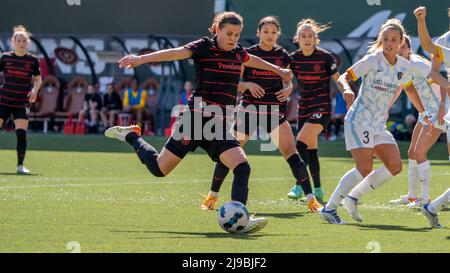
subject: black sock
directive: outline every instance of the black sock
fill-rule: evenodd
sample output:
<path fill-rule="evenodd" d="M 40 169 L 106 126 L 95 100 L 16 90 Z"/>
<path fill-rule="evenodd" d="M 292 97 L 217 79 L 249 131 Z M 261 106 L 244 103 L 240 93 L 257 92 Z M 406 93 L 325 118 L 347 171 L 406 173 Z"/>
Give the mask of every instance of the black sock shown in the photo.
<path fill-rule="evenodd" d="M 26 134 L 26 130 L 22 129 L 18 129 L 14 131 L 16 132 L 17 143 L 16 148 L 18 160 L 18 164 L 16 165 L 23 165 L 24 160 L 26 152 L 27 144 Z"/>
<path fill-rule="evenodd" d="M 229 172 L 229 168 L 220 162 L 217 162 L 215 168 L 212 181 L 211 187 L 211 191 L 215 192 L 219 192 L 222 184 Z"/>
<path fill-rule="evenodd" d="M 299 154 L 295 154 L 290 157 L 287 160 L 288 163 L 296 180 L 296 184 L 301 186 L 303 191 L 305 195 L 313 193 L 312 192 L 312 190 L 308 173 L 307 172 L 306 166 L 305 164 L 300 157 Z"/>
<path fill-rule="evenodd" d="M 342 122 L 342 120 L 340 119 L 336 119 L 335 122 L 335 134 L 337 137 L 340 133 Z"/>
<path fill-rule="evenodd" d="M 314 187 L 316 188 L 321 187 L 320 174 L 320 165 L 318 155 L 318 150 L 316 149 L 310 149 L 312 150 L 308 150 L 309 158 L 309 170 L 311 174 L 312 180 L 313 178 Z"/>
<path fill-rule="evenodd" d="M 306 165 L 310 164 L 309 163 L 309 157 L 307 148 L 307 144 L 304 143 L 304 142 L 297 140 L 296 142 L 296 146 L 297 150 L 299 153 L 301 158 Z"/>
<path fill-rule="evenodd" d="M 158 177 L 162 177 L 165 175 L 161 171 L 158 164 L 157 159 L 159 154 L 153 147 L 135 133 L 133 132 L 127 134 L 125 138 L 128 143 L 133 146 L 134 149 L 141 162 L 146 165 L 148 170 L 154 175 Z"/>
<path fill-rule="evenodd" d="M 232 187 L 231 199 L 234 201 L 238 201 L 246 205 L 246 204 L 248 197 L 248 183 L 251 170 L 249 165 L 248 162 L 244 162 L 240 164 L 233 170 L 234 175 Z"/>

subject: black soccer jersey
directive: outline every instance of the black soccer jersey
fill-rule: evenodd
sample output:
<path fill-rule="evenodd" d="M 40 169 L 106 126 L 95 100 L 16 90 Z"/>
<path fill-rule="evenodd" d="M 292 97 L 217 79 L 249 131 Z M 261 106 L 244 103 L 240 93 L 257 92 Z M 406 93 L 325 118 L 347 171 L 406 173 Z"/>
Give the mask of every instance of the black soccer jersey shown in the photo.
<path fill-rule="evenodd" d="M 236 104 L 237 89 L 240 78 L 241 65 L 249 60 L 249 56 L 244 48 L 239 43 L 232 51 L 225 51 L 219 48 L 217 44 L 216 38 L 211 38 L 205 37 L 185 45 L 185 48 L 190 49 L 193 53 L 192 58 L 194 61 L 196 72 L 196 77 L 193 92 L 187 103 L 191 110 L 194 105 L 194 98 L 201 98 L 206 105 L 217 105 L 223 108 L 230 105 L 232 109 Z"/>
<path fill-rule="evenodd" d="M 253 82 L 262 87 L 265 91 L 265 95 L 261 98 L 254 98 L 249 91 L 244 92 L 241 100 L 244 107 L 250 104 L 254 104 L 255 106 L 262 105 L 278 105 L 280 108 L 280 112 L 286 112 L 287 102 L 279 102 L 275 93 L 283 89 L 282 77 L 275 72 L 248 67 L 245 67 L 243 78 L 245 82 Z M 284 68 L 289 66 L 292 60 L 288 52 L 284 49 L 280 47 L 275 47 L 269 51 L 262 50 L 258 45 L 255 45 L 246 49 L 248 53 L 259 57 L 264 60 L 273 64 Z"/>
<path fill-rule="evenodd" d="M 331 53 L 323 49 L 317 47 L 311 56 L 306 56 L 304 55 L 302 50 L 298 50 L 292 53 L 291 54 L 292 60 L 291 68 L 298 82 L 300 88 L 299 107 L 299 118 L 303 118 L 308 117 L 314 114 L 331 114 L 330 77 L 337 72 L 336 60 Z"/>
<path fill-rule="evenodd" d="M 27 95 L 32 90 L 32 77 L 40 75 L 39 63 L 37 57 L 27 53 L 26 55 L 19 57 L 13 52 L 8 52 L 1 55 L 0 60 L 0 72 L 4 71 L 4 81 L 0 89 L 0 106 L 16 108 L 24 108 L 28 103 Z"/>

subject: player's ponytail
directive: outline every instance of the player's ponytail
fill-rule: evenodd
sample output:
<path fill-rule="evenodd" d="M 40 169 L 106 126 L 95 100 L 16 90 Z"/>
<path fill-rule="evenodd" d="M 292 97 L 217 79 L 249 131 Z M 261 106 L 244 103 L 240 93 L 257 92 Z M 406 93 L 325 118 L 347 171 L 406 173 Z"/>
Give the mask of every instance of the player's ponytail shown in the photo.
<path fill-rule="evenodd" d="M 295 36 L 293 37 L 293 41 L 298 44 L 299 38 L 299 33 L 305 28 L 311 28 L 315 34 L 316 38 L 316 44 L 317 46 L 320 42 L 320 38 L 319 40 L 318 34 L 327 30 L 331 28 L 331 21 L 326 24 L 320 24 L 313 19 L 309 18 L 305 18 L 298 22 L 297 26 L 297 30 Z"/>
<path fill-rule="evenodd" d="M 213 35 L 217 35 L 217 31 L 223 29 L 224 25 L 227 24 L 238 25 L 243 26 L 243 20 L 242 16 L 235 12 L 222 12 L 216 14 L 212 22 L 212 24 L 210 28 L 209 27 L 209 32 Z"/>
<path fill-rule="evenodd" d="M 411 40 L 409 36 L 405 34 L 404 37 L 404 43 L 409 47 L 407 48 L 411 49 Z"/>
<path fill-rule="evenodd" d="M 394 29 L 398 31 L 401 37 L 401 43 L 403 43 L 405 39 L 405 31 L 403 26 L 400 20 L 392 18 L 386 21 L 381 27 L 377 37 L 377 40 L 374 42 L 372 44 L 369 48 L 368 53 L 370 54 L 380 50 L 382 46 L 382 35 L 384 31 L 390 29 Z"/>
<path fill-rule="evenodd" d="M 23 25 L 16 25 L 18 26 L 14 26 L 13 30 L 13 34 L 12 39 L 15 40 L 16 36 L 19 35 L 23 35 L 29 40 L 32 35 Z"/>

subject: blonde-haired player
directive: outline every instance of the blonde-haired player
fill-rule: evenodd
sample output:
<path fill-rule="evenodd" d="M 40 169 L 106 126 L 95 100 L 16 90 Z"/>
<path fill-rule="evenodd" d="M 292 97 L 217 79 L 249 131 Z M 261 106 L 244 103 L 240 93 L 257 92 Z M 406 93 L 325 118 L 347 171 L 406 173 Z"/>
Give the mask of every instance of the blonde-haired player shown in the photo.
<path fill-rule="evenodd" d="M 321 217 L 329 223 L 336 224 L 343 223 L 337 213 L 337 208 L 341 202 L 353 219 L 359 222 L 362 220 L 357 208 L 358 199 L 383 185 L 402 170 L 402 162 L 397 144 L 392 134 L 387 130 L 386 125 L 390 104 L 399 88 L 404 88 L 410 100 L 423 117 L 430 122 L 418 95 L 412 84 L 412 67 L 408 60 L 396 54 L 404 41 L 404 29 L 400 21 L 396 19 L 389 19 L 382 26 L 379 32 L 377 40 L 371 47 L 367 55 L 352 66 L 339 79 L 339 83 L 345 91 L 344 98 L 348 105 L 352 104 L 346 116 L 344 125 L 346 146 L 347 150 L 351 151 L 356 166 L 345 174 L 341 179 L 337 187 L 326 206 L 320 212 Z M 354 94 L 349 85 L 349 81 L 355 81 L 362 76 L 363 81 L 356 99 Z M 373 159 L 375 155 L 383 162 L 384 166 L 373 171 Z"/>
<path fill-rule="evenodd" d="M 314 194 L 319 201 L 323 201 L 324 195 L 321 184 L 320 167 L 318 152 L 319 145 L 318 138 L 322 131 L 326 129 L 330 121 L 332 112 L 332 106 L 330 92 L 331 79 L 337 83 L 340 75 L 337 69 L 337 63 L 333 55 L 329 52 L 319 47 L 320 40 L 318 35 L 322 32 L 330 28 L 329 24 L 322 25 L 310 18 L 306 18 L 301 20 L 297 25 L 297 29 L 293 41 L 299 45 L 299 49 L 290 54 L 293 60 L 290 66 L 297 80 L 300 91 L 300 96 L 298 102 L 298 131 L 296 147 L 302 158 L 309 167 L 314 186 Z M 296 199 L 302 197 L 302 189 L 298 180 L 288 194 L 288 197 Z M 340 89 L 341 92 L 345 91 Z"/>
<path fill-rule="evenodd" d="M 408 194 L 400 197 L 401 199 L 391 200 L 390 204 L 407 204 L 408 208 L 421 207 L 430 201 L 430 181 L 431 171 L 430 163 L 427 157 L 428 152 L 440 137 L 441 133 L 445 133 L 447 129 L 444 118 L 446 111 L 445 103 L 447 95 L 445 89 L 441 89 L 438 85 L 434 83 L 430 75 L 431 66 L 431 62 L 420 56 L 411 53 L 411 41 L 409 37 L 405 35 L 405 42 L 401 47 L 398 54 L 410 61 L 412 68 L 414 88 L 417 90 L 422 103 L 434 124 L 434 128 L 430 131 L 424 127 L 427 125 L 423 119 L 419 120 L 414 129 L 410 146 L 408 152 L 409 163 L 408 172 Z M 421 187 L 421 196 L 418 197 L 419 183 Z"/>
<path fill-rule="evenodd" d="M 422 48 L 433 54 L 431 76 L 441 87 L 446 88 L 448 94 L 450 91 L 450 84 L 439 72 L 441 64 L 444 63 L 448 70 L 450 67 L 450 49 L 433 43 L 428 32 L 426 24 L 426 7 L 419 7 L 414 12 L 418 22 L 418 32 Z M 447 191 L 432 202 L 423 206 L 422 213 L 428 220 L 431 228 L 440 228 L 441 226 L 438 219 L 437 212 L 450 202 L 450 189 L 447 189 Z M 450 113 L 448 113 L 445 118 L 448 126 L 450 125 Z"/>

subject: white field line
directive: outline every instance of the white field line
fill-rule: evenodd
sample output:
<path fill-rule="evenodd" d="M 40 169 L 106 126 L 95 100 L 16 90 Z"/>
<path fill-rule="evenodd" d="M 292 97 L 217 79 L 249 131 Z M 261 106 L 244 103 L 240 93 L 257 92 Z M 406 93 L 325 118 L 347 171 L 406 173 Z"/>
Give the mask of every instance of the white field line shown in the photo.
<path fill-rule="evenodd" d="M 129 181 L 123 178 L 78 178 L 74 177 L 52 178 L 31 178 L 29 182 L 57 182 L 72 181 L 77 182 L 84 181 L 88 182 L 101 180 L 106 181 L 116 181 L 118 182 L 107 183 L 109 182 L 101 183 L 87 183 L 79 184 L 81 183 L 59 184 L 44 184 L 24 185 L 4 186 L 0 186 L 0 190 L 42 188 L 53 188 L 76 187 L 116 186 L 127 185 L 173 184 L 200 183 L 206 183 L 211 181 L 211 179 L 192 179 L 182 178 L 175 180 L 171 180 L 161 179 L 155 182 L 153 177 L 149 175 L 149 179 L 142 180 L 144 179 Z M 251 180 L 261 182 L 267 182 L 281 180 L 293 180 L 293 177 L 251 177 Z M 450 176 L 450 172 L 446 172 L 444 173 L 433 173 L 432 176 Z M 323 180 L 336 179 L 336 184 L 341 177 L 335 176 L 331 177 L 322 177 Z M 0 183 L 10 181 L 10 179 L 0 179 Z M 407 175 L 399 175 L 396 177 L 407 177 Z"/>

